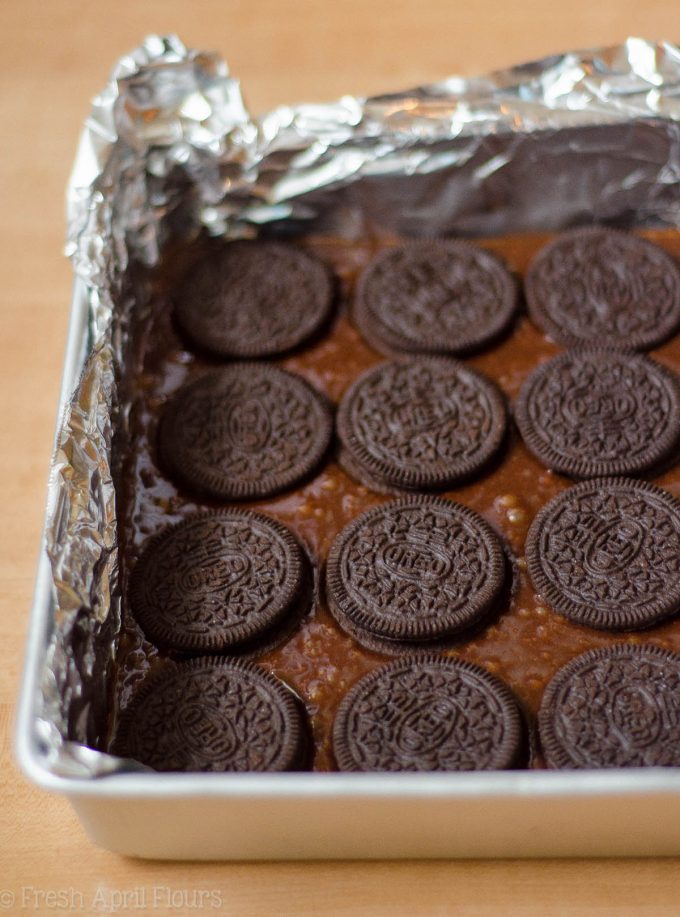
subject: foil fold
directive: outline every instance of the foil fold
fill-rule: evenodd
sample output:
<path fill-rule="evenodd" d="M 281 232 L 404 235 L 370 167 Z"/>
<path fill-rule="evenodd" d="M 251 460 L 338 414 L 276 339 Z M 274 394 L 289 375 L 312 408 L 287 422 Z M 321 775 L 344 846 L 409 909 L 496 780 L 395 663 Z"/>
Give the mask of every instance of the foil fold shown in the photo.
<path fill-rule="evenodd" d="M 238 84 L 219 55 L 188 50 L 176 36 L 151 36 L 117 64 L 85 123 L 68 190 L 68 254 L 88 293 L 88 351 L 77 388 L 64 406 L 53 464 L 46 541 L 54 582 L 54 611 L 35 710 L 35 737 L 48 770 L 61 775 L 101 776 L 137 766 L 104 754 L 107 677 L 116 649 L 120 619 L 113 441 L 116 430 L 125 428 L 125 405 L 118 402 L 118 383 L 125 366 L 130 312 L 136 304 L 126 291 L 126 275 L 131 264 L 155 265 L 166 243 L 191 239 L 202 233 L 228 236 L 330 232 L 357 237 L 378 227 L 407 235 L 473 235 L 556 229 L 582 223 L 678 226 L 680 217 L 680 48 L 633 37 L 616 47 L 564 54 L 479 77 L 450 77 L 434 84 L 366 99 L 347 96 L 332 103 L 282 106 L 255 119 L 247 110 Z"/>

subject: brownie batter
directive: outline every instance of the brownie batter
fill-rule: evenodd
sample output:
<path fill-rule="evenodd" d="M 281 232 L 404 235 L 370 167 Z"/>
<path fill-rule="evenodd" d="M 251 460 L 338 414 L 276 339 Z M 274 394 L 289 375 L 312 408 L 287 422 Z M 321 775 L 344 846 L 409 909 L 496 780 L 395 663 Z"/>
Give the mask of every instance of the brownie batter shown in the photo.
<path fill-rule="evenodd" d="M 209 243 L 201 243 L 189 252 L 175 253 L 149 278 L 150 300 L 134 319 L 129 377 L 123 380 L 123 401 L 129 404 L 129 439 L 124 443 L 117 506 L 120 529 L 123 618 L 114 679 L 110 733 L 113 738 L 119 716 L 127 708 L 142 679 L 168 654 L 149 643 L 131 614 L 126 600 L 128 579 L 147 538 L 198 510 L 229 505 L 198 498 L 178 488 L 158 466 L 157 429 L 163 406 L 180 385 L 221 361 L 193 351 L 174 325 L 171 294 Z M 622 642 L 645 643 L 680 652 L 680 619 L 636 633 L 606 634 L 575 625 L 551 610 L 533 589 L 526 570 L 525 539 L 533 517 L 548 500 L 574 482 L 545 468 L 525 447 L 513 426 L 507 446 L 496 465 L 471 483 L 446 491 L 446 495 L 479 512 L 502 536 L 514 558 L 515 585 L 508 604 L 479 631 L 461 636 L 449 654 L 479 665 L 502 679 L 514 691 L 531 724 L 537 713 L 546 684 L 560 667 L 583 651 Z M 313 770 L 332 770 L 331 731 L 334 715 L 344 695 L 360 677 L 388 661 L 387 657 L 366 650 L 341 631 L 327 609 L 321 573 L 335 536 L 363 511 L 393 498 L 359 485 L 342 470 L 332 456 L 305 485 L 273 498 L 238 504 L 262 511 L 290 527 L 305 547 L 314 565 L 317 597 L 311 613 L 289 640 L 256 661 L 290 685 L 306 705 L 314 733 Z M 395 240 L 374 238 L 358 243 L 335 239 L 317 239 L 302 243 L 332 267 L 339 279 L 337 315 L 324 335 L 276 364 L 301 376 L 336 403 L 359 374 L 385 359 L 363 340 L 348 316 L 358 274 L 373 257 Z M 561 352 L 522 312 L 501 342 L 464 362 L 486 373 L 513 403 L 524 380 L 536 366 Z M 533 255 L 552 237 L 534 234 L 481 240 L 481 245 L 501 256 L 517 275 L 523 276 Z M 661 363 L 680 374 L 680 335 L 651 353 Z M 680 496 L 680 467 L 672 467 L 650 479 L 676 496 Z M 643 233 L 680 259 L 680 236 L 669 231 Z M 533 756 L 531 766 L 541 766 L 540 758 Z"/>

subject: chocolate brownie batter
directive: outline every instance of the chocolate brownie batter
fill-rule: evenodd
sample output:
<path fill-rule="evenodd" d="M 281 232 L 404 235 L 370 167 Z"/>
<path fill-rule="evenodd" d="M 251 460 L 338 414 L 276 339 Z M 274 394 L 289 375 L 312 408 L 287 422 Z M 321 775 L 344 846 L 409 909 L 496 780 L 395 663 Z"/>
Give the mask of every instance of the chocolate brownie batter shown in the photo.
<path fill-rule="evenodd" d="M 514 589 L 505 607 L 477 632 L 462 634 L 449 653 L 499 676 L 514 693 L 530 722 L 534 721 L 546 685 L 560 668 L 584 651 L 617 643 L 650 644 L 680 652 L 680 620 L 672 620 L 644 632 L 609 634 L 574 624 L 548 607 L 544 598 L 535 592 L 526 570 L 525 543 L 529 526 L 540 508 L 573 482 L 548 469 L 530 454 L 513 427 L 501 458 L 478 479 L 443 494 L 481 514 L 499 534 L 514 562 Z M 287 525 L 308 553 L 315 570 L 316 601 L 312 610 L 286 643 L 257 658 L 255 662 L 287 683 L 303 701 L 311 722 L 314 743 L 313 770 L 334 769 L 331 745 L 332 721 L 343 697 L 361 677 L 387 662 L 388 657 L 366 650 L 342 631 L 327 609 L 322 573 L 332 543 L 340 531 L 367 509 L 395 498 L 369 490 L 349 477 L 331 456 L 305 484 L 274 498 L 240 502 L 240 507 L 256 509 Z M 165 404 L 181 385 L 225 362 L 192 352 L 173 324 L 172 294 L 192 266 L 206 251 L 204 242 L 194 250 L 171 256 L 152 278 L 149 304 L 137 317 L 125 397 L 130 402 L 129 429 L 118 492 L 123 589 L 127 596 L 128 578 L 147 540 L 168 526 L 204 509 L 224 508 L 230 503 L 200 499 L 171 481 L 162 471 L 157 456 L 157 428 Z M 300 375 L 336 405 L 360 374 L 385 359 L 365 342 L 348 317 L 358 275 L 381 249 L 400 240 L 375 237 L 358 242 L 319 238 L 304 245 L 333 268 L 340 280 L 339 311 L 326 335 L 275 364 Z M 522 312 L 508 337 L 484 352 L 464 361 L 495 381 L 512 404 L 530 371 L 562 351 Z M 113 693 L 111 732 L 144 678 L 174 654 L 156 648 L 146 640 L 125 601 Z M 523 276 L 532 257 L 552 238 L 544 234 L 481 240 L 482 246 L 500 255 L 514 273 Z M 651 355 L 662 364 L 680 373 L 680 336 L 675 336 Z M 680 497 L 680 466 L 671 467 L 650 480 Z M 680 236 L 675 233 L 644 233 L 680 259 Z M 540 758 L 533 757 L 533 766 L 541 766 Z"/>

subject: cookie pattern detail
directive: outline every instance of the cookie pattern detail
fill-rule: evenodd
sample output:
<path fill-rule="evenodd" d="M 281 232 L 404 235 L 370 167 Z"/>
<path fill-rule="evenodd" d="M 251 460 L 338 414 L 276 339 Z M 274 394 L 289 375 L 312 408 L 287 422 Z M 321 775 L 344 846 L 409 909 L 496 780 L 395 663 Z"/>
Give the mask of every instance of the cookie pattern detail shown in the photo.
<path fill-rule="evenodd" d="M 633 347 L 650 347 L 664 339 L 677 325 L 680 318 L 680 275 L 671 258 L 661 249 L 635 236 L 610 230 L 590 229 L 564 234 L 539 253 L 527 276 L 527 295 L 530 309 L 540 323 L 544 317 L 550 331 L 563 343 L 604 340 Z"/>
<path fill-rule="evenodd" d="M 622 645 L 588 652 L 560 670 L 546 691 L 541 711 L 542 736 L 550 763 L 557 767 L 578 767 L 667 766 L 680 764 L 680 656 L 654 647 Z"/>
<path fill-rule="evenodd" d="M 563 473 L 584 476 L 639 472 L 651 466 L 672 448 L 680 434 L 680 391 L 677 380 L 668 370 L 644 356 L 598 348 L 578 348 L 553 359 L 533 373 L 526 382 L 517 404 L 517 420 L 526 443 L 548 465 Z"/>
<path fill-rule="evenodd" d="M 400 512 L 377 514 L 363 525 L 347 543 L 343 573 L 348 593 L 358 602 L 368 601 L 384 617 L 398 617 L 406 612 L 422 617 L 436 617 L 446 610 L 454 610 L 466 605 L 485 581 L 490 552 L 485 540 L 466 518 L 452 518 L 450 513 L 430 507 L 403 507 Z"/>
<path fill-rule="evenodd" d="M 331 276 L 325 266 L 306 252 L 279 243 L 238 241 L 229 243 L 219 254 L 197 266 L 183 285 L 177 303 L 177 318 L 188 336 L 205 349 L 223 356 L 250 357 L 267 356 L 285 352 L 310 336 L 325 319 L 330 309 L 332 294 Z"/>
<path fill-rule="evenodd" d="M 501 396 L 489 381 L 456 361 L 434 358 L 426 358 L 406 363 L 388 363 L 368 372 L 352 388 L 341 404 L 338 423 L 342 443 L 361 465 L 386 482 L 405 487 L 444 486 L 464 477 L 480 467 L 498 450 L 505 430 L 505 411 Z"/>
<path fill-rule="evenodd" d="M 180 390 L 167 407 L 161 426 L 161 451 L 168 466 L 184 480 L 216 496 L 239 498 L 263 496 L 295 483 L 316 465 L 327 448 L 332 428 L 330 411 L 322 398 L 304 380 L 277 368 L 261 364 L 238 364 L 204 375 Z"/>
<path fill-rule="evenodd" d="M 352 691 L 339 714 L 334 734 L 336 754 L 342 769 L 365 771 L 456 771 L 483 770 L 510 766 L 517 751 L 519 728 L 516 706 L 506 687 L 479 668 L 457 660 L 433 656 L 415 662 L 407 660 L 378 670 L 363 679 Z"/>
<path fill-rule="evenodd" d="M 410 244 L 383 252 L 369 267 L 360 281 L 358 310 L 360 323 L 368 323 L 381 340 L 397 349 L 434 353 L 462 353 L 489 340 L 507 324 L 514 310 L 516 298 L 515 284 L 505 267 L 490 253 L 468 243 L 439 241 Z"/>
<path fill-rule="evenodd" d="M 149 636 L 179 649 L 223 649 L 264 631 L 284 613 L 294 599 L 301 582 L 301 552 L 293 537 L 280 523 L 253 512 L 232 510 L 191 518 L 165 531 L 148 545 L 132 575 L 130 595 L 133 611 Z"/>
<path fill-rule="evenodd" d="M 530 530 L 527 547 L 527 563 L 534 586 L 559 611 L 578 622 L 596 627 L 615 628 L 647 626 L 675 611 L 680 603 L 680 503 L 662 490 L 644 482 L 605 479 L 590 482 L 564 492 L 543 508 Z"/>
<path fill-rule="evenodd" d="M 360 627 L 389 639 L 425 640 L 449 634 L 468 626 L 488 612 L 504 583 L 504 559 L 500 543 L 488 523 L 468 508 L 443 499 L 424 497 L 386 505 L 367 512 L 344 530 L 331 548 L 327 569 L 328 590 L 331 607 Z"/>
<path fill-rule="evenodd" d="M 141 699 L 126 732 L 128 754 L 160 770 L 235 771 L 243 772 L 285 769 L 292 763 L 292 755 L 296 751 L 299 731 L 293 701 L 286 698 L 286 689 L 271 676 L 245 664 L 215 664 L 208 660 L 199 664 L 184 664 L 161 680 Z"/>

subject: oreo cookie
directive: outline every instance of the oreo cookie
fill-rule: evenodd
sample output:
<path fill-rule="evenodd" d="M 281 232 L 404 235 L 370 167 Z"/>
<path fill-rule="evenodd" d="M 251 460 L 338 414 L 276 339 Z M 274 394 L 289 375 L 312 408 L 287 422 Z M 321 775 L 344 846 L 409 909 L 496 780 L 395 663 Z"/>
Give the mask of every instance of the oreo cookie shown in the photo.
<path fill-rule="evenodd" d="M 644 355 L 596 346 L 584 346 L 561 354 L 534 370 L 524 383 L 515 407 L 515 418 L 525 444 L 540 461 L 555 471 L 574 477 L 589 477 L 639 473 L 650 470 L 668 457 L 680 439 L 680 381 L 672 372 Z"/>
<path fill-rule="evenodd" d="M 553 609 L 575 623 L 588 627 L 607 630 L 632 630 L 650 627 L 680 611 L 680 501 L 665 491 L 646 482 L 615 478 L 589 481 L 566 490 L 553 499 L 538 513 L 529 530 L 526 546 L 527 566 L 534 588 Z"/>
<path fill-rule="evenodd" d="M 292 692 L 274 676 L 252 664 L 239 660 L 206 657 L 175 664 L 168 664 L 147 678 L 122 717 L 113 752 L 131 758 L 159 771 L 245 772 L 261 771 L 285 771 L 302 768 L 307 746 L 307 729 L 300 703 Z"/>
<path fill-rule="evenodd" d="M 316 333 L 329 317 L 333 298 L 332 276 L 326 265 L 307 252 L 282 243 L 267 241 L 234 241 L 226 244 L 221 250 L 197 265 L 183 284 L 176 298 L 175 315 L 180 328 L 190 341 L 201 348 L 222 357 L 255 358 L 277 355 L 297 347 Z"/>
<path fill-rule="evenodd" d="M 366 339 L 379 350 L 384 352 L 464 355 L 492 343 L 507 329 L 516 311 L 518 296 L 515 280 L 499 258 L 477 246 L 463 241 L 440 240 L 417 242 L 384 250 L 368 266 L 359 280 L 354 314 L 357 325 Z"/>
<path fill-rule="evenodd" d="M 659 247 L 643 239 L 621 231 L 601 228 L 587 228 L 564 233 L 541 250 L 530 265 L 525 281 L 525 293 L 529 312 L 534 322 L 560 344 L 570 347 L 580 343 L 605 341 L 610 345 L 642 350 L 656 347 L 675 332 L 680 324 L 680 271 L 674 260 Z"/>
<path fill-rule="evenodd" d="M 523 744 L 521 714 L 509 687 L 480 667 L 454 658 L 431 654 L 414 658 L 404 658 L 372 671 L 354 686 L 340 704 L 333 724 L 333 750 L 338 768 L 343 771 L 468 771 L 508 769 L 517 764 Z"/>
<path fill-rule="evenodd" d="M 482 374 L 457 361 L 438 357 L 425 357 L 407 362 L 384 363 L 367 371 L 346 391 L 338 409 L 337 430 L 341 445 L 340 461 L 349 473 L 369 486 L 390 490 L 446 489 L 480 472 L 498 454 L 506 433 L 507 415 L 504 399 L 498 388 Z"/>
<path fill-rule="evenodd" d="M 206 373 L 181 388 L 167 404 L 160 424 L 159 449 L 162 463 L 172 476 L 195 491 L 220 499 L 231 500 L 257 499 L 280 492 L 300 482 L 314 471 L 327 451 L 332 433 L 332 414 L 327 401 L 302 378 L 274 366 L 258 363 L 235 363 L 224 368 Z"/>
<path fill-rule="evenodd" d="M 309 608 L 311 579 L 306 558 L 297 540 L 284 525 L 260 513 L 238 509 L 195 515 L 166 529 L 147 543 L 131 575 L 129 597 L 132 612 L 149 639 L 158 646 L 189 653 L 261 653 L 280 643 Z"/>
<path fill-rule="evenodd" d="M 379 652 L 394 654 L 419 647 L 427 649 L 480 622 L 498 605 L 505 584 L 506 566 L 502 545 L 491 526 L 480 516 L 469 508 L 442 498 L 420 496 L 389 503 L 366 511 L 343 530 L 332 545 L 327 562 L 326 585 L 329 608 L 341 627 L 363 645 Z"/>
<path fill-rule="evenodd" d="M 662 766 L 680 766 L 680 655 L 651 645 L 629 645 L 623 644 L 592 650 L 577 657 L 558 671 L 545 690 L 538 717 L 540 737 L 546 762 L 551 768 L 600 768 Z"/>

